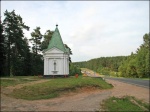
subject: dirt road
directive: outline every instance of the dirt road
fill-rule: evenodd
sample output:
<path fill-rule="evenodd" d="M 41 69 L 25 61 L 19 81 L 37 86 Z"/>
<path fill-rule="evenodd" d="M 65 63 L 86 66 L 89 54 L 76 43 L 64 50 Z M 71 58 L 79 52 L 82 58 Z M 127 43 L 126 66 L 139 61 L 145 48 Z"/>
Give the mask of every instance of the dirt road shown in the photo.
<path fill-rule="evenodd" d="M 98 90 L 85 88 L 82 90 L 79 91 L 81 92 L 65 94 L 61 97 L 51 99 L 43 100 L 30 101 L 19 99 L 11 98 L 4 94 L 6 93 L 9 92 L 4 89 L 6 88 L 2 89 L 1 96 L 1 111 L 92 111 L 101 110 L 100 104 L 102 101 L 103 100 L 110 97 L 110 96 L 114 96 L 121 97 L 127 95 L 134 96 L 139 99 L 143 100 L 145 102 L 149 102 L 149 89 L 135 86 L 136 85 L 132 85 L 116 81 L 112 80 L 105 80 L 108 82 L 114 85 L 114 87 L 113 89 L 105 90 Z M 15 87 L 14 86 L 12 90 L 11 86 L 5 89 L 11 89 L 10 93 Z M 21 86 L 17 85 L 16 88 L 20 87 Z M 34 81 L 36 83 L 40 83 L 35 81 Z M 31 85 L 33 83 L 32 81 Z"/>

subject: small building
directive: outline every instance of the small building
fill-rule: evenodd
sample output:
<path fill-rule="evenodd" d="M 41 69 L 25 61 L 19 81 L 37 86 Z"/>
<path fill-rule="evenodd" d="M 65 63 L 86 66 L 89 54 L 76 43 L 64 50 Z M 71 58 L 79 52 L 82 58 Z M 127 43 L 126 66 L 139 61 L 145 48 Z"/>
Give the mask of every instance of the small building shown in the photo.
<path fill-rule="evenodd" d="M 50 41 L 47 49 L 43 51 L 44 63 L 44 76 L 46 77 L 53 76 L 58 75 L 56 76 L 69 75 L 69 49 L 65 47 L 60 34 L 58 29 L 58 25 L 56 25 L 56 28 L 54 32 Z"/>

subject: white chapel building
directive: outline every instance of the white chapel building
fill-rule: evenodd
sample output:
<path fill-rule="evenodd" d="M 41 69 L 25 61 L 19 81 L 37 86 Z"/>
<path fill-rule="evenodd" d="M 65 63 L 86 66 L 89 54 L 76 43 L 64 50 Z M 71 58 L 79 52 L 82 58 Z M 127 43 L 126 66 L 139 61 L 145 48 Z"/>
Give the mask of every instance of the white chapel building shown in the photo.
<path fill-rule="evenodd" d="M 51 76 L 60 75 L 58 76 L 65 75 L 69 75 L 69 49 L 64 46 L 61 36 L 58 29 L 58 25 L 56 25 L 56 28 L 54 32 L 50 41 L 47 49 L 43 51 L 44 63 L 44 74 L 45 78 L 47 76 Z"/>

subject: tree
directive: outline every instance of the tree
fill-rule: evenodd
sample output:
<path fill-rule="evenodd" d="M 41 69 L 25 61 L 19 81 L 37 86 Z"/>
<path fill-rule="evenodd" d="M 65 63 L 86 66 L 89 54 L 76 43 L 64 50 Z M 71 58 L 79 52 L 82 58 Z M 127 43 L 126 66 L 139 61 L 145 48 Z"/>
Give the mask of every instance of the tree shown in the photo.
<path fill-rule="evenodd" d="M 136 61 L 136 65 L 138 76 L 139 77 L 148 77 L 150 73 L 149 64 L 149 60 L 150 62 L 149 57 L 149 52 L 150 46 L 149 45 L 150 41 L 150 37 L 149 34 L 145 34 L 143 37 L 143 43 L 137 51 Z"/>
<path fill-rule="evenodd" d="M 54 31 L 47 30 L 45 34 L 44 35 L 44 39 L 41 44 L 41 50 L 47 49 L 49 43 L 52 37 L 52 35 Z"/>
<path fill-rule="evenodd" d="M 31 34 L 32 38 L 28 40 L 32 41 L 31 42 L 33 46 L 32 49 L 33 53 L 31 53 L 31 60 L 32 72 L 31 70 L 32 74 L 36 75 L 43 74 L 43 66 L 44 66 L 42 58 L 41 60 L 42 55 L 40 54 L 41 48 L 41 40 L 43 35 L 41 34 L 40 30 L 41 28 L 40 27 L 36 27 L 36 29 L 34 29 L 34 30 Z"/>
<path fill-rule="evenodd" d="M 72 54 L 72 52 L 70 48 L 70 46 L 69 48 L 67 44 L 64 44 L 65 48 L 68 49 L 69 49 L 69 54 Z M 69 55 L 69 61 L 71 64 L 72 60 L 71 62 L 71 57 Z"/>
<path fill-rule="evenodd" d="M 143 36 L 144 44 L 146 50 L 145 53 L 146 51 L 145 60 L 145 77 L 150 77 L 149 74 L 150 76 L 150 50 L 149 52 L 150 48 L 150 33 L 148 34 L 148 33 Z"/>
<path fill-rule="evenodd" d="M 131 56 L 132 60 L 131 58 L 130 60 L 127 67 L 126 71 L 126 75 L 124 76 L 130 77 L 134 77 L 134 78 L 138 77 L 137 74 L 136 61 L 134 53 L 132 56 L 131 54 L 132 58 Z"/>
<path fill-rule="evenodd" d="M 0 52 L 1 56 L 0 61 L 1 65 L 0 68 L 0 72 L 1 76 L 4 76 L 5 74 L 5 65 L 6 57 L 5 46 L 5 42 L 3 32 L 3 26 L 1 22 L 1 19 L 0 21 Z"/>
<path fill-rule="evenodd" d="M 76 74 L 81 75 L 81 69 L 75 65 L 71 63 L 70 64 L 69 71 L 69 75 L 71 75 L 72 76 Z"/>
<path fill-rule="evenodd" d="M 119 70 L 123 76 L 128 77 L 137 77 L 141 78 L 145 77 L 149 77 L 150 71 L 149 60 L 150 62 L 149 57 L 149 53 L 150 45 L 149 47 L 150 42 L 150 38 L 149 34 L 145 34 L 143 37 L 143 44 L 137 49 L 136 54 L 131 53 L 131 54 L 123 63 L 119 68 Z"/>
<path fill-rule="evenodd" d="M 41 44 L 42 35 L 40 31 L 40 27 L 36 27 L 36 29 L 34 29 L 34 30 L 31 34 L 32 38 L 29 40 L 32 42 L 33 48 L 32 46 L 33 54 L 34 52 L 37 57 L 38 52 L 42 51 L 41 50 L 41 46 L 40 48 Z"/>
<path fill-rule="evenodd" d="M 114 57 L 99 57 L 101 58 L 92 59 L 88 61 L 81 62 L 77 62 L 73 63 L 73 64 L 78 66 L 82 68 L 87 68 L 95 71 L 96 72 L 97 72 L 104 75 L 114 75 L 112 76 L 116 75 L 117 77 L 117 74 L 119 66 L 121 66 L 122 63 L 121 63 L 125 58 L 126 60 L 127 56 L 118 56 Z M 122 68 L 124 67 L 120 68 L 120 69 L 124 69 Z M 122 75 L 124 74 L 119 74 Z"/>
<path fill-rule="evenodd" d="M 5 18 L 3 22 L 4 30 L 4 35 L 5 41 L 7 46 L 6 47 L 7 66 L 8 70 L 7 69 L 8 73 L 6 74 L 10 75 L 10 73 L 14 75 L 16 75 L 17 71 L 18 70 L 16 70 L 19 65 L 18 66 L 19 60 L 22 56 L 23 58 L 23 55 L 24 49 L 22 45 L 24 37 L 23 29 L 28 30 L 29 30 L 29 27 L 25 25 L 20 15 L 16 15 L 14 9 L 12 12 L 8 12 L 7 9 L 4 14 Z"/>
<path fill-rule="evenodd" d="M 26 71 L 22 73 L 24 74 L 21 75 L 32 75 L 32 68 L 31 59 L 32 61 L 31 55 L 30 48 L 29 50 L 30 46 L 28 44 L 28 40 L 26 37 L 24 40 L 24 52 L 25 50 L 24 54 L 23 65 L 23 71 Z"/>

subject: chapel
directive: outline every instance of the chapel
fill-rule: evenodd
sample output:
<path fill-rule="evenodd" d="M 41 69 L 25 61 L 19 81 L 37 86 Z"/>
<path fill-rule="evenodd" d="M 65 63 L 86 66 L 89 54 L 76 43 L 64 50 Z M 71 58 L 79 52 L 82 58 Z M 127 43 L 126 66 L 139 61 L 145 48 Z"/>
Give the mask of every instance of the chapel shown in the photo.
<path fill-rule="evenodd" d="M 65 76 L 69 75 L 69 54 L 70 56 L 69 50 L 70 49 L 66 48 L 61 37 L 60 33 L 58 29 L 58 25 L 56 25 L 56 27 L 51 39 L 49 42 L 49 44 L 46 50 L 43 51 L 44 63 L 44 76 L 47 77 L 52 76 L 56 76 L 54 75 L 60 76 L 64 75 Z"/>

